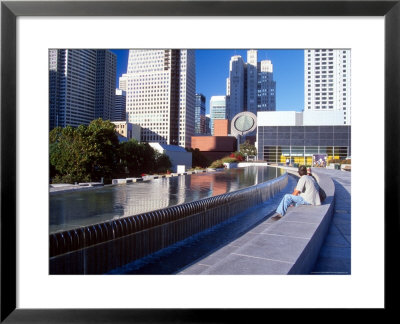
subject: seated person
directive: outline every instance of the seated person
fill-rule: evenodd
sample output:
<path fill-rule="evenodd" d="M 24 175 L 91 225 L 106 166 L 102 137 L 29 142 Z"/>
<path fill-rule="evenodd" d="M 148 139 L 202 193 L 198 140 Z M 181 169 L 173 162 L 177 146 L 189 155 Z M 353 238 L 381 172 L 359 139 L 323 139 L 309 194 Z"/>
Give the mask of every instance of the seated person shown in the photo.
<path fill-rule="evenodd" d="M 316 188 L 318 189 L 316 190 L 320 190 L 319 184 L 318 183 L 314 176 L 313 176 L 311 172 L 311 168 L 307 168 L 307 175 L 312 177 L 314 179 Z"/>
<path fill-rule="evenodd" d="M 279 218 L 285 215 L 289 206 L 293 204 L 296 206 L 301 205 L 321 205 L 319 193 L 319 187 L 315 180 L 312 176 L 307 175 L 307 168 L 303 165 L 299 167 L 298 171 L 300 178 L 294 191 L 292 194 L 285 194 L 276 211 L 277 214 L 273 218 Z"/>

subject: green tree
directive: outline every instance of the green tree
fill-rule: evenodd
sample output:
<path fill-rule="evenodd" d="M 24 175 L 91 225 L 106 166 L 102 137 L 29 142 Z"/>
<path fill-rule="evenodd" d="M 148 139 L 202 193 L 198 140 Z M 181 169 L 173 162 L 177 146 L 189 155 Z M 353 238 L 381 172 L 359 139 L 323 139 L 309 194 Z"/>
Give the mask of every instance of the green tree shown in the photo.
<path fill-rule="evenodd" d="M 172 164 L 168 156 L 169 155 L 158 153 L 160 152 L 156 152 L 155 157 L 155 170 L 153 171 L 160 173 L 166 173 L 168 169 L 169 170 L 170 170 L 172 166 Z"/>
<path fill-rule="evenodd" d="M 252 156 L 257 155 L 257 150 L 255 146 L 251 144 L 250 143 L 250 142 L 246 140 L 245 143 L 241 144 L 240 145 L 240 153 L 241 153 L 245 156 Z"/>
<path fill-rule="evenodd" d="M 138 161 L 137 157 L 139 150 L 139 143 L 134 139 L 130 140 L 126 142 L 122 142 L 120 145 L 119 152 L 120 163 L 121 169 L 126 170 L 126 173 L 131 176 L 135 176 L 137 174 L 133 174 L 134 170 L 138 170 L 140 162 Z"/>
<path fill-rule="evenodd" d="M 150 173 L 155 171 L 156 167 L 156 151 L 147 143 L 138 143 L 136 140 L 132 139 L 130 141 L 124 142 L 120 144 L 119 154 L 120 160 L 120 164 L 123 169 L 127 168 L 129 176 L 139 176 L 144 173 Z"/>
<path fill-rule="evenodd" d="M 87 156 L 83 154 L 84 148 L 83 141 L 78 130 L 70 126 L 64 127 L 66 128 L 57 127 L 50 132 L 50 146 L 49 150 L 50 156 L 50 163 L 54 168 L 56 173 L 55 178 L 59 178 L 58 181 L 65 182 L 72 182 L 87 181 L 89 180 L 87 168 Z"/>
<path fill-rule="evenodd" d="M 109 121 L 103 121 L 100 117 L 99 119 L 93 120 L 86 129 L 84 129 L 85 142 L 88 149 L 87 153 L 88 155 L 90 166 L 90 178 L 94 180 L 104 178 L 110 181 L 118 161 L 118 153 L 119 145 L 118 136 L 115 130 L 115 125 Z"/>
<path fill-rule="evenodd" d="M 101 177 L 107 182 L 111 180 L 112 175 L 118 160 L 118 149 L 119 143 L 114 124 L 109 121 L 104 121 L 100 118 L 91 122 L 88 126 L 82 125 L 76 128 L 69 126 L 62 128 L 58 127 L 52 130 L 49 137 L 50 146 L 49 151 L 51 168 L 50 168 L 58 181 L 63 182 L 73 182 L 100 181 Z"/>

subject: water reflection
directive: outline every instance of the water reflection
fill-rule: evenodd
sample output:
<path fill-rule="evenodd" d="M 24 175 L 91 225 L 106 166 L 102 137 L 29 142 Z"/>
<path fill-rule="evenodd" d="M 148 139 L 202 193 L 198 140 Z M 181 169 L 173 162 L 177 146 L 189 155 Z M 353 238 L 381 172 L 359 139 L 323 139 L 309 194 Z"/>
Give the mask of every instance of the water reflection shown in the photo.
<path fill-rule="evenodd" d="M 125 185 L 109 186 L 93 190 L 76 192 L 60 193 L 50 195 L 50 233 L 60 230 L 75 228 L 122 217 L 129 216 L 201 199 L 234 191 L 272 179 L 281 175 L 284 171 L 275 168 L 251 166 L 243 168 L 231 169 L 213 173 L 202 173 L 184 176 L 157 179 L 146 182 L 133 183 Z"/>

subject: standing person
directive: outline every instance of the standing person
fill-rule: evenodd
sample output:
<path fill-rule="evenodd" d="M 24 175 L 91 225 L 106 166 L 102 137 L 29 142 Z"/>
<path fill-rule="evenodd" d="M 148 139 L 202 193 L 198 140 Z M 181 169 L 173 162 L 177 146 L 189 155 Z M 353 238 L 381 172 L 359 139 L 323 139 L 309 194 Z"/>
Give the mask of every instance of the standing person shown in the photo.
<path fill-rule="evenodd" d="M 307 168 L 303 165 L 301 165 L 298 170 L 300 178 L 295 189 L 292 194 L 285 194 L 276 211 L 277 214 L 273 218 L 280 218 L 285 215 L 289 206 L 293 204 L 296 206 L 301 205 L 321 205 L 319 193 L 319 187 L 318 185 L 312 176 L 307 175 Z"/>

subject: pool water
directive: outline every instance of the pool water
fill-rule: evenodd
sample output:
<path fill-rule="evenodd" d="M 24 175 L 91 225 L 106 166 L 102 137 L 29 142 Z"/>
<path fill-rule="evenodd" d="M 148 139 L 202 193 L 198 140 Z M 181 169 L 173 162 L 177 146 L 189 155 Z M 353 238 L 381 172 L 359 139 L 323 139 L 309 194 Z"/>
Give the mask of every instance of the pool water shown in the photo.
<path fill-rule="evenodd" d="M 155 179 L 150 181 L 118 185 L 105 186 L 91 190 L 60 193 L 51 194 L 49 198 L 49 212 L 50 233 L 84 226 L 164 208 L 234 191 L 273 179 L 281 175 L 285 172 L 281 169 L 264 166 L 250 166 L 248 167 L 173 177 Z"/>

